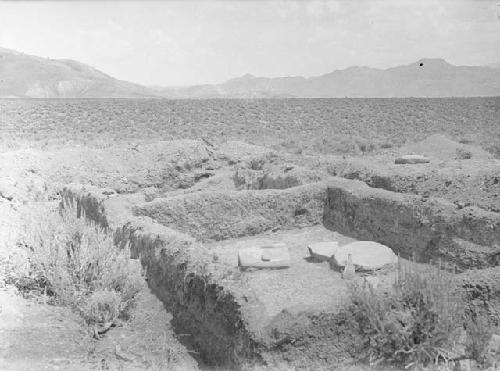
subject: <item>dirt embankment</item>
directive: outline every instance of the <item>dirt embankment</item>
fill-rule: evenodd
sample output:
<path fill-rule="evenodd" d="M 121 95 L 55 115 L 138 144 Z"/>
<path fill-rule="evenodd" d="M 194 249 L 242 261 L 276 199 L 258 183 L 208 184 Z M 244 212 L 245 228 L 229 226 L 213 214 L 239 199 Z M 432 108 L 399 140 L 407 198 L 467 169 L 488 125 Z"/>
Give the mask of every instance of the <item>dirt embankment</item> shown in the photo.
<path fill-rule="evenodd" d="M 130 244 L 134 258 L 139 258 L 146 270 L 149 285 L 173 316 L 173 323 L 178 333 L 191 334 L 189 340 L 205 362 L 216 365 L 236 366 L 251 363 L 263 364 L 263 357 L 270 357 L 274 363 L 272 353 L 279 350 L 284 339 L 274 330 L 280 326 L 266 317 L 263 305 L 252 290 L 247 286 L 236 266 L 230 266 L 218 260 L 214 254 L 191 236 L 162 225 L 147 216 L 132 216 L 133 203 L 127 196 L 105 194 L 97 187 L 67 187 L 63 192 L 63 199 L 76 201 L 88 216 L 115 231 L 115 241 L 119 244 Z M 193 195 L 187 198 L 185 209 L 182 198 L 160 199 L 146 203 L 139 199 L 133 200 L 141 207 L 158 206 L 158 217 L 165 215 L 175 217 L 174 211 L 179 213 L 177 225 L 169 221 L 168 225 L 175 228 L 182 226 L 189 215 L 200 224 L 190 225 L 190 232 L 199 231 L 201 238 L 215 237 L 209 223 L 221 226 L 217 235 L 229 239 L 231 230 L 235 236 L 260 233 L 270 229 L 286 229 L 321 223 L 326 187 L 323 183 L 285 190 L 251 191 L 234 192 L 228 195 L 216 193 L 206 202 L 207 194 Z M 296 212 L 305 208 L 308 213 Z M 211 220 L 217 215 L 221 219 Z M 232 219 L 236 224 L 228 224 Z"/>
<path fill-rule="evenodd" d="M 395 165 L 384 160 L 364 159 L 352 159 L 346 160 L 338 159 L 330 162 L 327 166 L 328 173 L 334 176 L 339 176 L 347 179 L 360 180 L 372 187 L 396 192 L 444 198 L 460 207 L 471 206 L 476 206 L 488 211 L 500 212 L 500 160 L 480 161 L 467 160 L 449 162 L 441 166 L 436 166 L 431 164 L 413 165 Z"/>
<path fill-rule="evenodd" d="M 338 179 L 329 183 L 324 221 L 328 227 L 359 239 L 374 240 L 388 245 L 395 251 L 406 257 L 414 256 L 423 261 L 438 259 L 455 264 L 461 269 L 480 268 L 497 265 L 500 242 L 500 214 L 494 213 L 471 207 L 459 209 L 453 204 L 444 200 L 402 194 L 369 187 L 360 182 Z"/>
<path fill-rule="evenodd" d="M 129 244 L 134 258 L 139 258 L 146 271 L 148 282 L 155 295 L 162 301 L 173 316 L 173 323 L 178 333 L 189 334 L 189 340 L 206 363 L 219 365 L 238 364 L 241 359 L 249 360 L 259 358 L 255 349 L 256 345 L 246 327 L 241 303 L 252 303 L 252 296 L 239 297 L 227 286 L 238 286 L 238 282 L 230 278 L 237 275 L 237 270 L 218 269 L 212 255 L 192 237 L 159 224 L 147 217 L 134 217 L 123 203 L 115 197 L 104 195 L 100 189 L 93 187 L 82 188 L 74 186 L 65 188 L 62 193 L 63 199 L 76 201 L 87 216 L 91 216 L 115 231 L 115 242 L 119 244 Z"/>
<path fill-rule="evenodd" d="M 473 266 L 480 268 L 495 266 L 496 246 L 500 241 L 497 233 L 500 223 L 498 214 L 472 208 L 458 209 L 452 204 L 443 200 L 429 199 L 371 188 L 361 182 L 336 178 L 330 180 L 328 185 L 322 183 L 282 190 L 198 193 L 185 198 L 173 197 L 146 202 L 140 197 L 133 200 L 129 197 L 103 194 L 102 190 L 90 187 L 83 191 L 79 187 L 67 188 L 63 193 L 64 199 L 76 199 L 88 216 L 113 229 L 117 244 L 130 244 L 135 257 L 140 259 L 146 270 L 150 287 L 173 314 L 173 322 L 178 332 L 191 334 L 190 341 L 207 363 L 219 365 L 240 365 L 246 362 L 263 362 L 262 357 L 272 357 L 273 351 L 287 349 L 287 354 L 296 354 L 300 346 L 317 350 L 312 343 L 326 344 L 315 323 L 332 323 L 332 318 L 304 314 L 298 317 L 294 315 L 283 324 L 279 319 L 287 317 L 284 312 L 269 322 L 267 339 L 260 333 L 262 318 L 257 318 L 256 313 L 263 313 L 261 301 L 244 284 L 236 267 L 222 264 L 199 240 L 221 239 L 260 233 L 275 228 L 294 228 L 323 221 L 328 228 L 356 238 L 373 240 L 384 243 L 406 256 L 416 255 L 425 260 L 440 258 L 463 269 Z M 496 312 L 500 290 L 497 283 L 490 281 L 488 272 L 498 273 L 498 266 L 488 270 L 468 271 L 457 276 L 459 286 L 466 289 L 470 301 L 485 308 L 490 312 Z M 317 332 L 315 340 L 302 340 L 296 344 L 288 341 L 302 336 L 290 330 L 298 320 L 304 326 Z M 308 210 L 307 214 L 295 213 L 301 208 Z"/>
<path fill-rule="evenodd" d="M 148 216 L 160 223 L 191 235 L 203 241 L 210 240 L 219 240 L 257 234 L 272 230 L 296 228 L 321 223 L 325 198 L 325 184 L 318 183 L 282 190 L 216 192 L 200 192 L 188 195 L 159 199 L 137 206 L 133 211 L 138 215 Z"/>
<path fill-rule="evenodd" d="M 422 141 L 399 149 L 391 156 L 383 156 L 343 158 L 332 158 L 324 160 L 327 170 L 330 175 L 363 181 L 371 187 L 384 189 L 397 192 L 444 198 L 460 207 L 476 206 L 489 211 L 500 212 L 500 160 L 492 158 L 490 154 L 476 147 L 455 142 L 441 135 L 434 135 Z M 394 160 L 395 156 L 409 153 L 422 154 L 430 158 L 430 163 L 414 165 L 395 165 Z"/>

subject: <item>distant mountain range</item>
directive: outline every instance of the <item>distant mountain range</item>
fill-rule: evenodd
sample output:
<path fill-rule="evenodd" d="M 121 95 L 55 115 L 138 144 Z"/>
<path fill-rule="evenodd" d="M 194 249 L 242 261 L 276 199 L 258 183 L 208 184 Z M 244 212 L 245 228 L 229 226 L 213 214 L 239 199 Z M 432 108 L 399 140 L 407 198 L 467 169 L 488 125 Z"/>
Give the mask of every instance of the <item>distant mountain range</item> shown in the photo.
<path fill-rule="evenodd" d="M 185 87 L 150 87 L 116 79 L 94 68 L 79 62 L 65 59 L 57 60 L 32 56 L 0 47 L 0 97 L 19 98 L 264 98 L 293 97 L 316 98 L 343 97 L 456 97 L 479 96 L 500 96 L 500 64 L 485 66 L 454 66 L 441 59 L 423 59 L 411 64 L 385 69 L 378 69 L 366 67 L 351 67 L 315 77 L 283 77 L 275 78 L 257 77 L 249 74 L 215 85 L 200 85 Z"/>
<path fill-rule="evenodd" d="M 57 60 L 37 57 L 16 52 L 8 49 L 0 48 L 0 97 L 39 98 L 93 98 L 116 97 L 152 97 L 156 95 L 147 87 L 116 79 L 100 71 L 82 63 L 71 60 Z"/>

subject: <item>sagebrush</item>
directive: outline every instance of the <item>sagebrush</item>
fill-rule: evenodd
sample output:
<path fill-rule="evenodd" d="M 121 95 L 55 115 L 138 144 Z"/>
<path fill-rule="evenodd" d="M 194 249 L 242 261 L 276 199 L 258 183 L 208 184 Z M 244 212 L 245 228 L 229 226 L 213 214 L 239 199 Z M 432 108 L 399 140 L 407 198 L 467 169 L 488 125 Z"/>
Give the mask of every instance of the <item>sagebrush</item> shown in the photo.
<path fill-rule="evenodd" d="M 136 295 L 143 284 L 140 269 L 130 257 L 130 249 L 115 247 L 112 234 L 91 221 L 87 220 L 84 215 L 77 216 L 76 207 L 70 203 L 55 212 L 40 215 L 27 223 L 22 241 L 28 250 L 29 269 L 18 281 L 18 286 L 24 289 L 37 288 L 52 296 L 53 300 L 61 304 L 72 306 L 90 323 L 111 322 L 120 317 L 127 317 Z"/>
<path fill-rule="evenodd" d="M 476 144 L 498 154 L 499 129 L 498 120 L 498 98 L 494 97 L 472 98 L 422 99 L 417 98 L 389 99 L 245 99 L 157 100 L 134 99 L 122 100 L 110 99 L 90 100 L 82 99 L 60 100 L 1 100 L 0 107 L 3 121 L 9 125 L 0 125 L 0 142 L 10 147 L 28 146 L 34 148 L 55 147 L 74 143 L 96 148 L 104 148 L 121 143 L 137 143 L 162 140 L 208 138 L 216 143 L 228 140 L 240 140 L 295 153 L 306 151 L 337 154 L 357 154 L 377 152 L 382 145 L 396 148 L 404 144 L 419 141 L 432 134 L 441 133 L 458 140 L 473 133 Z"/>
<path fill-rule="evenodd" d="M 474 358 L 479 359 L 488 337 L 481 323 L 483 319 L 477 317 L 473 319 L 467 314 L 463 299 L 453 282 L 452 275 L 436 267 L 423 268 L 412 262 L 402 263 L 400 260 L 395 280 L 391 287 L 384 291 L 376 290 L 366 282 L 362 284 L 353 284 L 350 289 L 351 297 L 346 309 L 351 317 L 351 326 L 355 326 L 354 331 L 358 333 L 360 340 L 360 348 L 371 362 L 382 360 L 407 365 L 425 365 L 430 363 L 451 362 L 465 358 Z"/>

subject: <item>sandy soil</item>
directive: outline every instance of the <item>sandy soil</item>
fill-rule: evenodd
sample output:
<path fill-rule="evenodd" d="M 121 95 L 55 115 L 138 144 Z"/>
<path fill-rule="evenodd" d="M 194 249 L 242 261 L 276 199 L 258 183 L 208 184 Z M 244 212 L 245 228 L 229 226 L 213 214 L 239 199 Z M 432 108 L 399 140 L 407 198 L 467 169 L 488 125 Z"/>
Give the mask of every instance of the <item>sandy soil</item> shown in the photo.
<path fill-rule="evenodd" d="M 67 308 L 47 304 L 39 297 L 27 299 L 23 297 L 11 285 L 0 289 L 0 369 L 16 371 L 21 370 L 98 370 L 105 369 L 118 370 L 163 369 L 174 370 L 198 370 L 198 365 L 174 334 L 170 324 L 171 317 L 156 297 L 146 288 L 141 292 L 137 300 L 137 306 L 133 312 L 133 319 L 119 327 L 113 328 L 99 340 L 92 339 L 89 329 L 79 316 Z"/>
<path fill-rule="evenodd" d="M 73 313 L 69 309 L 46 304 L 40 301 L 24 299 L 11 287 L 0 289 L 0 369 L 7 370 L 61 370 L 65 369 L 72 370 L 83 370 L 91 368 L 96 368 L 97 364 L 88 361 L 89 352 L 92 344 L 91 338 L 87 332 L 86 327 L 79 316 Z"/>

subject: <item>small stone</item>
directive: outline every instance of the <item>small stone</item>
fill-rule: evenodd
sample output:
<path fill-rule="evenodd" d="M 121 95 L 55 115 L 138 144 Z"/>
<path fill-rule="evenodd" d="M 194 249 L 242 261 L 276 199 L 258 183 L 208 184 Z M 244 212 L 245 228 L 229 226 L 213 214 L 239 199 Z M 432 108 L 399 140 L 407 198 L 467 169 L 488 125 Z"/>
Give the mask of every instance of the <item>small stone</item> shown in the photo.
<path fill-rule="evenodd" d="M 328 241 L 324 242 L 321 242 L 310 244 L 309 243 L 308 248 L 311 258 L 317 261 L 323 262 L 324 261 L 329 261 L 332 257 L 339 246 L 337 241 Z"/>
<path fill-rule="evenodd" d="M 422 155 L 403 155 L 395 160 L 395 164 L 416 164 L 429 163 L 430 161 L 428 158 Z"/>
<path fill-rule="evenodd" d="M 106 188 L 108 189 L 104 189 L 102 192 L 103 195 L 112 195 L 116 193 L 115 190 L 114 190 L 110 188 Z"/>
<path fill-rule="evenodd" d="M 105 334 L 111 327 L 114 327 L 114 323 L 112 322 L 104 322 L 106 323 L 101 323 L 97 325 L 96 326 L 96 330 L 99 335 Z"/>
<path fill-rule="evenodd" d="M 290 265 L 290 256 L 288 247 L 279 246 L 255 247 L 240 249 L 238 253 L 238 266 L 243 269 L 250 268 L 288 268 Z"/>
<path fill-rule="evenodd" d="M 261 257 L 262 261 L 272 262 L 273 261 L 279 261 L 283 259 L 285 254 L 288 254 L 288 249 L 283 245 L 275 245 L 273 246 L 265 246 L 261 247 L 262 251 L 262 255 Z"/>

